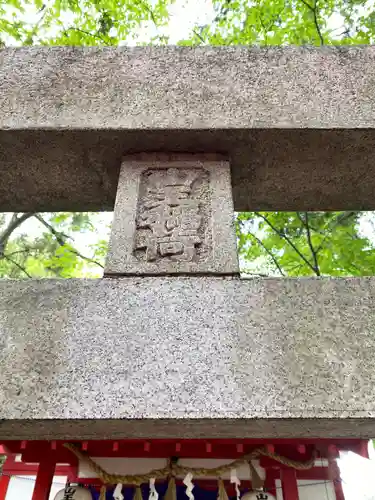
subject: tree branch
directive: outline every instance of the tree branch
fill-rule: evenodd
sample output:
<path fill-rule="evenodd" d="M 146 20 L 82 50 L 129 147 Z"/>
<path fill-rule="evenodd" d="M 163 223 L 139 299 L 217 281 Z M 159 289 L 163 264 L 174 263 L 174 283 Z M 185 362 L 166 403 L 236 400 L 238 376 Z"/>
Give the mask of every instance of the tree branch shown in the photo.
<path fill-rule="evenodd" d="M 320 253 L 318 252 L 323 248 L 324 244 L 329 237 L 330 237 L 333 230 L 335 228 L 341 223 L 350 218 L 356 215 L 357 212 L 353 211 L 349 211 L 344 213 L 337 217 L 334 221 L 330 221 L 330 223 L 326 226 L 325 231 L 325 235 L 318 247 L 315 250 L 316 253 Z M 329 230 L 331 232 L 326 232 Z"/>
<path fill-rule="evenodd" d="M 258 16 L 260 23 L 265 35 L 265 43 L 267 46 L 268 42 L 268 38 L 267 34 L 274 26 L 276 22 L 280 17 L 280 16 L 285 9 L 285 5 L 277 14 L 273 16 L 267 27 L 264 22 L 262 14 L 258 14 Z"/>
<path fill-rule="evenodd" d="M 315 2 L 314 12 L 313 10 L 314 18 L 314 23 L 320 40 L 320 44 L 323 45 L 324 45 L 324 39 L 321 32 L 317 17 L 317 0 Z"/>
<path fill-rule="evenodd" d="M 8 257 L 18 254 L 31 252 L 29 251 L 34 249 L 30 247 L 31 248 L 23 248 L 25 249 L 15 251 L 8 254 L 7 253 L 7 257 Z"/>
<path fill-rule="evenodd" d="M 4 258 L 10 262 L 18 268 L 23 272 L 25 273 L 27 277 L 32 278 L 32 277 L 26 270 L 23 266 L 22 266 L 16 261 L 8 256 L 9 255 L 2 254 L 1 257 Z"/>
<path fill-rule="evenodd" d="M 269 30 L 265 25 L 263 19 L 262 14 L 258 15 L 259 20 L 262 28 L 264 32 L 264 36 L 265 44 L 268 45 L 268 38 L 267 34 Z"/>
<path fill-rule="evenodd" d="M 320 40 L 320 44 L 324 46 L 324 39 L 321 32 L 317 16 L 318 16 L 317 8 L 317 4 L 318 0 L 315 0 L 314 5 L 315 6 L 310 5 L 306 0 L 301 0 L 301 1 L 313 14 L 314 23 Z"/>
<path fill-rule="evenodd" d="M 281 276 L 285 276 L 285 275 L 281 267 L 276 258 L 273 254 L 263 243 L 257 236 L 250 232 L 247 233 L 258 242 L 258 243 L 266 252 L 271 258 L 273 262 L 279 271 L 281 275 Z"/>
<path fill-rule="evenodd" d="M 32 212 L 27 212 L 29 213 L 25 213 L 18 217 L 17 213 L 13 214 L 10 222 L 7 227 L 3 232 L 0 237 L 0 256 L 3 255 L 10 237 L 15 230 L 24 222 L 29 218 L 36 214 Z"/>
<path fill-rule="evenodd" d="M 45 226 L 53 235 L 60 246 L 65 246 L 66 242 L 63 235 L 59 232 L 50 224 L 38 213 L 34 214 L 35 218 Z M 99 262 L 95 260 L 85 256 L 75 249 L 67 246 L 67 250 L 76 255 L 80 258 L 87 261 L 97 265 L 104 269 L 104 266 Z"/>
<path fill-rule="evenodd" d="M 154 13 L 152 9 L 148 4 L 147 1 L 138 0 L 138 4 L 139 3 L 144 6 L 145 9 L 149 12 L 151 19 L 153 22 L 157 30 L 159 29 L 159 26 L 156 20 Z"/>
<path fill-rule="evenodd" d="M 45 4 L 44 3 L 37 13 L 38 14 L 42 14 L 40 18 L 34 26 L 31 32 L 28 36 L 25 41 L 25 45 L 26 44 L 32 45 L 34 41 L 34 37 L 37 33 L 39 28 L 45 17 L 48 11 Z"/>
<path fill-rule="evenodd" d="M 73 27 L 69 27 L 65 29 L 64 28 L 64 33 L 67 37 L 67 31 L 73 30 L 94 38 L 96 38 L 102 41 L 104 45 L 109 46 L 111 45 L 103 38 L 99 34 L 95 33 L 91 33 L 87 31 L 83 30 L 79 28 Z"/>
<path fill-rule="evenodd" d="M 200 36 L 202 35 L 195 30 L 197 29 L 193 29 L 193 33 L 205 44 L 206 44 L 206 42 L 202 36 Z"/>
<path fill-rule="evenodd" d="M 263 273 L 255 273 L 248 271 L 244 270 L 243 273 L 245 276 L 240 277 L 242 278 L 246 278 L 246 275 L 261 277 L 265 277 L 266 278 L 271 277 L 267 274 Z"/>
<path fill-rule="evenodd" d="M 302 3 L 312 11 L 314 10 L 314 7 L 310 5 L 307 1 L 303 0 L 301 0 Z"/>
<path fill-rule="evenodd" d="M 305 221 L 299 212 L 297 212 L 297 215 L 300 220 L 304 226 L 306 230 L 307 239 L 309 247 L 311 251 L 314 263 L 314 267 L 316 275 L 320 277 L 321 274 L 318 262 L 317 253 L 313 246 L 311 237 L 311 233 L 308 216 L 308 212 L 304 212 L 305 217 Z"/>
<path fill-rule="evenodd" d="M 309 261 L 301 252 L 285 233 L 276 228 L 268 219 L 259 212 L 255 212 L 256 215 L 262 218 L 271 229 L 282 238 L 286 240 L 289 244 L 300 257 L 308 266 L 311 270 L 315 271 L 314 267 Z"/>

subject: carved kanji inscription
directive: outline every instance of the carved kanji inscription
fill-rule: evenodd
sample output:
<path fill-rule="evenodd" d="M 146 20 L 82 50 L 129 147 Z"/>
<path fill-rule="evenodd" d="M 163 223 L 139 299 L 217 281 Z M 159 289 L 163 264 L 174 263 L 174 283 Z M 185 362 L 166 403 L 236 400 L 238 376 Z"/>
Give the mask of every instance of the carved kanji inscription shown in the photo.
<path fill-rule="evenodd" d="M 209 177 L 208 172 L 201 168 L 160 168 L 145 170 L 141 175 L 136 220 L 136 230 L 134 246 L 134 254 L 138 259 L 150 262 L 155 262 L 164 259 L 183 262 L 197 262 L 206 259 L 211 247 L 211 233 L 208 222 L 210 215 Z"/>

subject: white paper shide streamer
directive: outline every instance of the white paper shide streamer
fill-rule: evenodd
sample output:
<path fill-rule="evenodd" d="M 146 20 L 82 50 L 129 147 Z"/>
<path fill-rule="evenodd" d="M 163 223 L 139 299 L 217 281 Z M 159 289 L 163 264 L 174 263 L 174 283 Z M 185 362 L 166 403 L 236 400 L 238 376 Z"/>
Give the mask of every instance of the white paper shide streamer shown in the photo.
<path fill-rule="evenodd" d="M 118 483 L 114 491 L 113 496 L 114 500 L 124 500 L 124 496 L 122 494 L 122 487 L 123 487 L 122 483 Z"/>
<path fill-rule="evenodd" d="M 186 487 L 186 494 L 189 499 L 190 500 L 194 500 L 194 496 L 192 492 L 192 491 L 194 487 L 194 483 L 193 485 L 192 480 L 193 476 L 192 473 L 188 473 L 184 479 L 183 482 Z"/>
<path fill-rule="evenodd" d="M 158 500 L 159 496 L 155 487 L 155 478 L 151 478 L 149 484 L 150 491 L 149 496 L 149 500 Z"/>
<path fill-rule="evenodd" d="M 237 500 L 240 500 L 240 491 L 239 487 L 241 483 L 239 478 L 238 478 L 236 469 L 231 469 L 230 478 L 230 482 L 234 484 L 236 493 Z"/>

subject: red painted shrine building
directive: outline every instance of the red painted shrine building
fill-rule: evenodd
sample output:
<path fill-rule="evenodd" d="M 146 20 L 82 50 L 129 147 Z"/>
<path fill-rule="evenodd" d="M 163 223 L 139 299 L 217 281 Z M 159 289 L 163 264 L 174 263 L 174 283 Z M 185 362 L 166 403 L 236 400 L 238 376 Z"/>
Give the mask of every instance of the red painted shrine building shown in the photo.
<path fill-rule="evenodd" d="M 291 440 L 219 440 L 120 440 L 69 442 L 86 457 L 90 457 L 110 474 L 146 474 L 152 470 L 163 468 L 172 461 L 183 466 L 195 468 L 215 469 L 224 464 L 229 464 L 250 454 L 253 450 L 263 448 L 270 456 L 261 456 L 252 461 L 261 482 L 255 489 L 251 479 L 252 473 L 247 463 L 236 465 L 233 470 L 221 474 L 228 498 L 237 498 L 236 487 L 231 474 L 234 469 L 241 497 L 252 491 L 262 493 L 261 499 L 276 498 L 286 500 L 344 500 L 343 488 L 337 461 L 340 452 L 351 451 L 367 458 L 367 441 L 353 439 L 313 440 L 309 439 Z M 2 446 L 6 456 L 0 481 L 0 500 L 6 500 L 11 477 L 36 476 L 31 500 L 48 500 L 53 480 L 60 484 L 59 488 L 64 489 L 65 478 L 74 485 L 80 485 L 80 489 L 86 489 L 92 499 L 99 498 L 103 482 L 86 461 L 81 459 L 64 446 L 64 441 L 5 441 Z M 216 499 L 218 495 L 218 479 L 214 475 L 201 477 L 198 472 L 196 477 L 192 477 L 194 499 Z M 176 475 L 176 498 L 186 498 L 184 477 Z M 165 496 L 168 477 L 155 479 L 155 487 L 161 497 Z M 122 484 L 123 498 L 132 498 L 136 485 Z M 151 493 L 148 482 L 141 484 L 142 497 L 147 499 Z M 106 484 L 106 498 L 112 498 L 117 484 Z M 77 495 L 75 498 L 85 498 Z"/>

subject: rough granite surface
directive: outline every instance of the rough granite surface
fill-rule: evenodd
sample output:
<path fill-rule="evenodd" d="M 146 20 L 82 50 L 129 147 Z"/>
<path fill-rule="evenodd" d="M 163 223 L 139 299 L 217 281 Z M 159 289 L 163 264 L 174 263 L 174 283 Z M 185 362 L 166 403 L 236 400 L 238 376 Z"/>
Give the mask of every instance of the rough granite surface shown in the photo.
<path fill-rule="evenodd" d="M 125 153 L 146 151 L 213 152 L 228 154 L 231 159 L 234 206 L 236 210 L 375 209 L 375 169 L 373 159 L 375 140 L 375 47 L 284 48 L 212 47 L 156 47 L 116 48 L 36 47 L 2 49 L 0 57 L 0 210 L 19 211 L 84 210 L 113 209 L 121 158 Z"/>
<path fill-rule="evenodd" d="M 106 275 L 210 274 L 229 275 L 239 275 L 239 271 L 229 164 L 226 160 L 208 156 L 186 155 L 143 154 L 126 157 L 123 161 L 119 181 L 113 222 L 105 271 Z M 162 253 L 163 245 L 167 252 Z"/>
<path fill-rule="evenodd" d="M 261 436 L 372 436 L 375 413 L 373 388 L 375 383 L 374 278 L 328 279 L 292 279 L 170 278 L 145 277 L 95 280 L 60 280 L 0 281 L 0 421 L 0 438 L 45 437 L 56 431 L 57 435 L 93 435 L 95 429 L 105 437 L 124 435 L 166 435 L 169 430 L 176 435 L 197 436 L 210 429 L 209 436 L 221 435 L 242 437 L 246 432 Z M 108 428 L 101 424 L 104 419 L 110 419 Z"/>
<path fill-rule="evenodd" d="M 375 124 L 375 111 L 374 107 L 375 47 L 288 48 L 208 47 L 195 48 L 185 47 L 88 48 L 69 47 L 6 49 L 0 52 L 0 117 L 1 129 L 45 128 L 94 129 L 202 129 L 281 128 L 373 128 Z"/>

